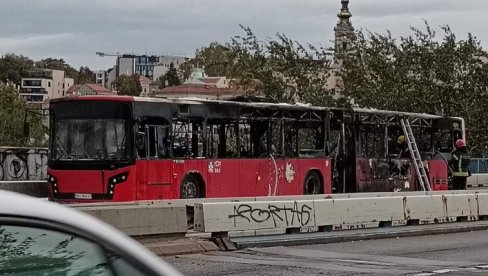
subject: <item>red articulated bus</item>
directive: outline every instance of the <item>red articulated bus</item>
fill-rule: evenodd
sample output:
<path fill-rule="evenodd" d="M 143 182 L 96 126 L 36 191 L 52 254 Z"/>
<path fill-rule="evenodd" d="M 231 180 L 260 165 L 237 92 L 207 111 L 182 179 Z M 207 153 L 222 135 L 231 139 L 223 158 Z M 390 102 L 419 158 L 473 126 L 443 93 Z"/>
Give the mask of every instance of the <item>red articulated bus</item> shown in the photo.
<path fill-rule="evenodd" d="M 399 155 L 392 143 L 401 133 L 400 119 L 409 119 L 423 160 L 426 160 L 431 187 L 435 189 L 447 189 L 448 169 L 445 161 L 455 139 L 464 137 L 464 123 L 462 119 L 423 114 L 403 113 L 362 109 L 343 109 L 251 101 L 244 97 L 226 101 L 217 101 L 198 99 L 173 99 L 120 96 L 80 96 L 52 100 L 50 104 L 50 150 L 48 164 L 49 195 L 52 200 L 63 202 L 124 201 L 165 199 L 235 197 L 317 194 L 340 192 L 412 191 L 420 189 L 411 158 Z"/>

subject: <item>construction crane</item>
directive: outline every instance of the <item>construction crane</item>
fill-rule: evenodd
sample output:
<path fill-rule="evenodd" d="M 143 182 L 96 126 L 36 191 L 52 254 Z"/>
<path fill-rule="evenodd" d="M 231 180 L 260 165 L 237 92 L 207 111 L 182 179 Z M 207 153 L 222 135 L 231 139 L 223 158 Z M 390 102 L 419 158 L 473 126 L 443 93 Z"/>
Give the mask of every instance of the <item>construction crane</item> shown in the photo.
<path fill-rule="evenodd" d="M 101 57 L 108 56 L 113 56 L 118 57 L 122 55 L 118 52 L 115 54 L 100 52 L 96 52 L 96 56 L 97 55 Z"/>

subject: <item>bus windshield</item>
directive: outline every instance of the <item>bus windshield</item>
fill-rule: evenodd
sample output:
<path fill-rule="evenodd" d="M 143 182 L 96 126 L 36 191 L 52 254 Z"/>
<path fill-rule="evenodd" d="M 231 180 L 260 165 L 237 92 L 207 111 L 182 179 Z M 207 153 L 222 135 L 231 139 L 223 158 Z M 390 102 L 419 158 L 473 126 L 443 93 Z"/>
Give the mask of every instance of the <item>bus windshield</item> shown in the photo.
<path fill-rule="evenodd" d="M 130 143 L 129 134 L 130 125 L 129 123 L 130 109 L 128 104 L 115 102 L 81 102 L 58 103 L 54 105 L 52 109 L 52 122 L 53 130 L 51 142 L 51 151 L 50 159 L 56 161 L 126 161 L 130 159 L 130 152 L 129 147 Z"/>

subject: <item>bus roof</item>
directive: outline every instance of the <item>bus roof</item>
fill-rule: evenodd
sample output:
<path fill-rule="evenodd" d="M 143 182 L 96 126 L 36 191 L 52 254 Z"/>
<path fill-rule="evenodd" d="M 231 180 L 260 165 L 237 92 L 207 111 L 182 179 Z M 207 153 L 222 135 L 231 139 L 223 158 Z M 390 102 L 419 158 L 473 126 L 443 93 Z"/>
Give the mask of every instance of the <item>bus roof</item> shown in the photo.
<path fill-rule="evenodd" d="M 263 102 L 247 102 L 224 100 L 212 100 L 197 98 L 174 98 L 152 97 L 122 96 L 92 95 L 90 96 L 75 96 L 53 99 L 49 103 L 54 103 L 72 101 L 110 101 L 133 102 L 155 102 L 181 104 L 203 104 L 210 103 L 235 106 L 240 106 L 262 108 L 270 108 L 300 110 L 310 110 L 323 111 L 328 110 L 345 111 L 349 110 L 344 108 L 314 106 L 309 104 L 298 103 L 296 104 Z M 433 119 L 446 118 L 446 116 L 442 116 L 431 114 L 382 110 L 371 108 L 360 108 L 354 107 L 351 111 L 358 113 L 362 113 L 381 114 L 385 115 L 413 117 L 428 119 Z M 455 119 L 460 119 L 462 118 L 449 117 Z"/>

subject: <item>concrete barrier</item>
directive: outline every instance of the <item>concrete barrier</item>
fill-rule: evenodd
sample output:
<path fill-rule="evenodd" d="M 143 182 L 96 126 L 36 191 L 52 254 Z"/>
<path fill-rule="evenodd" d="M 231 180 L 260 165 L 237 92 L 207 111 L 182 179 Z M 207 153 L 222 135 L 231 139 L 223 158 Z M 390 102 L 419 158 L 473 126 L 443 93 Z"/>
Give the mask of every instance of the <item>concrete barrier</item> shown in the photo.
<path fill-rule="evenodd" d="M 467 178 L 467 187 L 469 188 L 473 187 L 474 188 L 481 188 L 483 187 L 488 188 L 488 174 L 473 174 L 473 175 Z"/>
<path fill-rule="evenodd" d="M 82 204 L 70 204 L 69 206 L 83 211 L 109 223 L 131 236 L 186 233 L 193 209 L 195 213 L 195 229 L 205 232 L 232 232 L 231 235 L 260 235 L 276 233 L 284 233 L 286 229 L 314 231 L 321 227 L 325 229 L 344 229 L 376 227 L 389 222 L 393 225 L 403 225 L 411 223 L 426 223 L 476 219 L 484 214 L 488 214 L 488 191 L 474 191 L 414 192 L 404 193 L 376 193 L 299 196 L 232 198 L 181 200 L 166 200 L 123 202 L 113 202 Z"/>
<path fill-rule="evenodd" d="M 0 189 L 5 190 L 16 192 L 28 195 L 35 197 L 43 197 L 43 198 L 48 196 L 47 183 L 46 181 L 38 180 L 24 180 L 22 181 L 0 181 Z"/>
<path fill-rule="evenodd" d="M 302 200 L 288 201 L 267 201 L 195 203 L 195 230 L 203 232 L 225 232 L 255 230 L 262 230 L 282 228 L 313 227 L 328 229 L 342 229 L 363 228 L 372 226 L 422 224 L 477 220 L 488 215 L 488 193 L 460 191 L 453 193 L 444 193 L 414 194 L 398 196 Z"/>
<path fill-rule="evenodd" d="M 85 207 L 79 206 L 74 208 L 84 212 L 104 221 L 117 228 L 128 235 L 133 236 L 186 233 L 188 229 L 187 215 L 185 206 L 151 206 L 121 205 L 119 206 L 93 206 Z"/>

